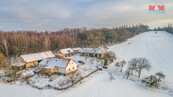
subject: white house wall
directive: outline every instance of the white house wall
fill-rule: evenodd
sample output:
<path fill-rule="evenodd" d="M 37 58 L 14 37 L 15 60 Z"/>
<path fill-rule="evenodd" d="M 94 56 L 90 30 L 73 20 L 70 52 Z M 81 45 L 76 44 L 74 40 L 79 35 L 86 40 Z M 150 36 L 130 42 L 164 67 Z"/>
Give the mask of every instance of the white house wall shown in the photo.
<path fill-rule="evenodd" d="M 66 68 L 66 72 L 67 74 L 73 72 L 77 70 L 77 65 L 72 59 L 67 66 Z M 73 68 L 74 66 L 74 70 Z M 69 70 L 70 68 L 70 72 Z"/>
<path fill-rule="evenodd" d="M 65 68 L 57 68 L 57 72 L 61 73 L 66 74 L 66 72 Z"/>

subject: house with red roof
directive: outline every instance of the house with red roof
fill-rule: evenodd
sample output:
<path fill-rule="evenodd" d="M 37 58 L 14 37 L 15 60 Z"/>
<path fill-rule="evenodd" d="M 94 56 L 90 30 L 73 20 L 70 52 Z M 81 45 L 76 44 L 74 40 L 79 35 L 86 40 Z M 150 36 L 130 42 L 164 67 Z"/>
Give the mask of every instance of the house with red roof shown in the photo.
<path fill-rule="evenodd" d="M 65 75 L 75 72 L 77 70 L 77 66 L 76 62 L 71 59 L 58 58 L 54 57 L 56 58 L 45 59 L 40 62 L 39 65 L 40 68 L 44 68 L 44 69 L 46 72 L 51 74 L 56 73 L 65 74 Z"/>

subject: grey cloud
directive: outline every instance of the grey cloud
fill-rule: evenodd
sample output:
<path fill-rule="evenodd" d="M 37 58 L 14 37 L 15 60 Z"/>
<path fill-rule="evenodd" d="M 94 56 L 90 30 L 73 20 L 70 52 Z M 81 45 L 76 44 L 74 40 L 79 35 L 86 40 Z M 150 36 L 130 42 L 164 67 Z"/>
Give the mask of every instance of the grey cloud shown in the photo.
<path fill-rule="evenodd" d="M 130 0 L 132 1 L 126 0 L 0 0 L 0 29 L 5 30 L 17 30 L 21 29 L 36 30 L 57 30 L 62 29 L 66 27 L 80 27 L 84 26 L 89 27 L 110 27 L 117 26 L 125 24 L 132 24 L 143 23 L 148 24 L 152 27 L 158 26 L 161 25 L 165 25 L 166 23 L 170 23 L 173 21 L 172 18 L 173 14 L 172 9 L 173 2 L 171 1 L 165 1 L 157 2 L 154 0 L 139 0 Z M 157 4 L 155 3 L 160 4 L 165 4 L 166 8 L 166 13 L 164 14 L 152 14 L 148 13 L 148 5 L 153 4 Z M 81 7 L 83 6 L 90 6 L 88 7 Z M 82 4 L 81 6 L 78 4 Z"/>

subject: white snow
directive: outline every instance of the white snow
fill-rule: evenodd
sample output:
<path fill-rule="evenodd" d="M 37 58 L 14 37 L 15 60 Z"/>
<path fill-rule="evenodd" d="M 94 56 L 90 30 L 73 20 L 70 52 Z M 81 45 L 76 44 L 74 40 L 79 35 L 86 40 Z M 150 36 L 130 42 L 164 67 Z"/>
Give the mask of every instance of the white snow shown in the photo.
<path fill-rule="evenodd" d="M 73 51 L 80 50 L 83 48 L 72 48 Z"/>
<path fill-rule="evenodd" d="M 155 33 L 151 31 L 152 32 L 147 32 L 139 35 L 130 39 L 126 42 L 110 47 L 110 51 L 111 50 L 115 52 L 119 60 L 124 59 L 127 61 L 132 58 L 137 57 L 144 57 L 148 58 L 151 62 L 152 67 L 153 67 L 151 72 L 147 73 L 142 73 L 143 76 L 155 73 L 161 71 L 163 71 L 166 75 L 166 82 L 169 81 L 170 83 L 168 84 L 170 88 L 173 88 L 172 86 L 173 82 L 172 83 L 173 75 L 172 67 L 173 69 L 173 64 L 171 60 L 173 57 L 173 44 L 172 46 L 173 39 L 173 35 L 170 34 L 166 32 L 161 32 L 161 31 L 156 34 Z M 83 80 L 81 85 L 80 83 L 77 87 L 67 90 L 66 92 L 62 93 L 56 97 L 173 97 L 173 94 L 171 89 L 169 93 L 169 91 L 153 90 L 145 87 L 138 82 L 130 81 L 132 80 L 126 80 L 123 76 L 122 78 L 123 75 L 117 73 L 113 73 L 112 69 L 113 65 L 113 64 L 106 70 L 101 71 L 97 74 L 93 75 L 90 78 Z M 115 80 L 111 81 L 109 80 L 109 76 L 108 72 L 112 72 L 115 76 Z"/>
<path fill-rule="evenodd" d="M 100 72 L 97 74 L 92 76 L 92 78 L 89 78 L 82 82 L 84 83 L 80 84 L 79 85 L 79 86 L 74 89 L 75 88 L 70 89 L 65 92 L 60 94 L 57 96 L 55 97 L 171 97 L 168 95 L 166 95 L 153 90 L 147 89 L 138 85 L 138 84 L 132 81 L 126 80 L 123 78 L 119 78 L 115 77 L 115 80 L 111 81 L 109 80 L 109 76 L 107 72 L 103 71 L 105 72 Z"/>
<path fill-rule="evenodd" d="M 52 58 L 49 60 L 48 59 L 48 63 L 47 63 L 45 68 L 49 68 L 49 69 L 54 67 L 65 68 L 66 68 L 66 67 L 68 64 L 70 60 L 66 59 Z"/>
<path fill-rule="evenodd" d="M 65 48 L 67 49 L 63 49 L 59 50 L 62 52 L 60 53 L 66 54 L 70 52 L 71 53 L 74 51 L 70 48 Z"/>
<path fill-rule="evenodd" d="M 124 74 L 117 71 L 113 71 L 113 68 L 112 68 L 114 64 L 111 64 L 108 69 L 103 69 L 103 70 L 96 73 L 85 79 L 80 83 L 79 83 L 73 87 L 60 93 L 59 91 L 49 90 L 40 90 L 36 89 L 23 85 L 22 86 L 8 85 L 0 84 L 0 94 L 4 97 L 173 97 L 173 92 L 170 92 L 173 90 L 167 91 L 163 91 L 155 89 L 150 89 L 143 86 L 140 82 L 136 82 L 131 80 L 127 80 L 124 78 Z M 151 62 L 152 68 L 151 72 L 147 73 L 148 72 L 142 72 L 142 77 L 153 74 L 157 72 L 162 71 L 166 76 L 166 78 L 165 83 L 169 82 L 168 86 L 173 88 L 173 69 L 172 71 L 173 65 L 173 60 L 172 62 L 173 54 L 173 44 L 172 46 L 173 39 L 173 35 L 163 31 L 160 31 L 156 34 L 152 31 L 138 35 L 130 39 L 126 42 L 116 45 L 110 47 L 110 51 L 111 50 L 115 52 L 118 59 L 124 59 L 127 61 L 132 58 L 141 57 L 146 57 Z M 79 68 L 84 67 L 84 68 L 88 66 L 93 68 L 97 65 L 96 61 L 90 62 L 92 58 L 81 57 L 81 56 L 76 55 L 71 57 L 69 57 L 76 61 L 76 63 L 80 60 L 84 61 L 85 65 L 79 64 Z M 51 85 L 58 87 L 58 79 L 54 81 L 56 83 L 51 83 Z M 111 81 L 109 78 L 110 78 L 109 72 L 110 72 L 114 75 L 113 76 L 115 79 Z M 47 79 L 43 79 L 46 80 L 47 82 Z M 44 85 L 44 80 L 43 83 Z"/>
<path fill-rule="evenodd" d="M 18 62 L 16 62 L 10 65 L 15 66 L 21 67 L 19 66 L 23 66 L 27 63 Z"/>
<path fill-rule="evenodd" d="M 132 58 L 142 57 L 146 57 L 151 63 L 152 67 L 151 72 L 147 73 L 148 72 L 144 72 L 143 71 L 142 76 L 154 74 L 161 71 L 166 75 L 166 81 L 168 81 L 171 83 L 173 83 L 173 59 L 173 35 L 168 33 L 164 31 L 158 31 L 156 35 L 155 31 L 149 31 L 151 32 L 147 32 L 134 37 L 130 39 L 126 42 L 108 48 L 111 48 L 109 49 L 115 52 L 116 56 L 127 61 L 131 59 Z"/>
<path fill-rule="evenodd" d="M 49 89 L 50 90 L 46 89 L 48 90 L 40 90 L 30 87 L 32 86 L 22 85 L 23 86 L 15 85 L 8 85 L 0 83 L 0 97 L 54 97 L 60 93 L 61 92 Z"/>
<path fill-rule="evenodd" d="M 104 48 L 83 48 L 81 53 L 99 53 L 100 54 L 104 52 Z"/>
<path fill-rule="evenodd" d="M 31 54 L 21 55 L 21 56 L 25 62 L 31 62 L 44 59 L 54 57 L 56 56 L 50 51 L 46 51 L 46 52 L 35 53 Z"/>
<path fill-rule="evenodd" d="M 44 66 L 48 63 L 49 59 L 44 59 L 38 63 L 40 64 L 38 65 L 43 65 Z"/>

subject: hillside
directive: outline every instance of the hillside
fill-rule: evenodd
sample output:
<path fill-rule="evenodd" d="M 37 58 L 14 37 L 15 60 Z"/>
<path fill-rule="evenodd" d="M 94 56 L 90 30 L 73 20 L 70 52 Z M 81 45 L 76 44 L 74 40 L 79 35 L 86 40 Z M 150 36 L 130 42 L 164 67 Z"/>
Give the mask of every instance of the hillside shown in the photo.
<path fill-rule="evenodd" d="M 156 73 L 156 72 L 161 71 L 166 74 L 166 81 L 171 83 L 168 85 L 170 86 L 172 85 L 173 77 L 173 70 L 172 72 L 173 64 L 172 60 L 173 56 L 173 52 L 171 50 L 173 49 L 173 45 L 171 45 L 173 41 L 173 35 L 170 34 L 166 32 L 158 32 L 156 35 L 155 32 L 150 31 L 152 32 L 147 32 L 134 37 L 130 39 L 126 42 L 110 47 L 110 50 L 114 51 L 118 57 L 118 61 L 120 59 L 124 59 L 127 61 L 132 58 L 137 57 L 144 57 L 148 58 L 151 62 L 152 66 L 152 70 L 148 73 L 143 74 L 142 78 L 145 75 Z M 103 71 L 84 81 L 80 86 L 70 90 L 66 91 L 58 96 L 56 97 L 128 97 L 173 97 L 172 93 L 148 89 L 146 87 L 142 86 L 138 83 L 128 80 L 125 79 L 122 74 L 118 72 L 114 72 L 111 65 L 108 69 Z M 108 72 L 111 72 L 115 74 L 115 80 L 111 81 L 109 80 L 109 76 Z"/>
<path fill-rule="evenodd" d="M 146 57 L 151 62 L 152 68 L 151 72 L 149 73 L 155 73 L 161 71 L 166 75 L 166 80 L 170 82 L 171 83 L 173 83 L 173 69 L 172 71 L 173 65 L 173 60 L 172 62 L 173 54 L 173 44 L 172 46 L 173 40 L 173 35 L 168 33 L 164 31 L 157 31 L 157 33 L 154 32 L 156 31 L 151 31 L 139 35 L 128 40 L 128 41 L 115 46 L 110 47 L 110 50 L 114 51 L 116 54 L 120 59 L 124 59 L 127 61 L 132 58 L 141 57 Z"/>

